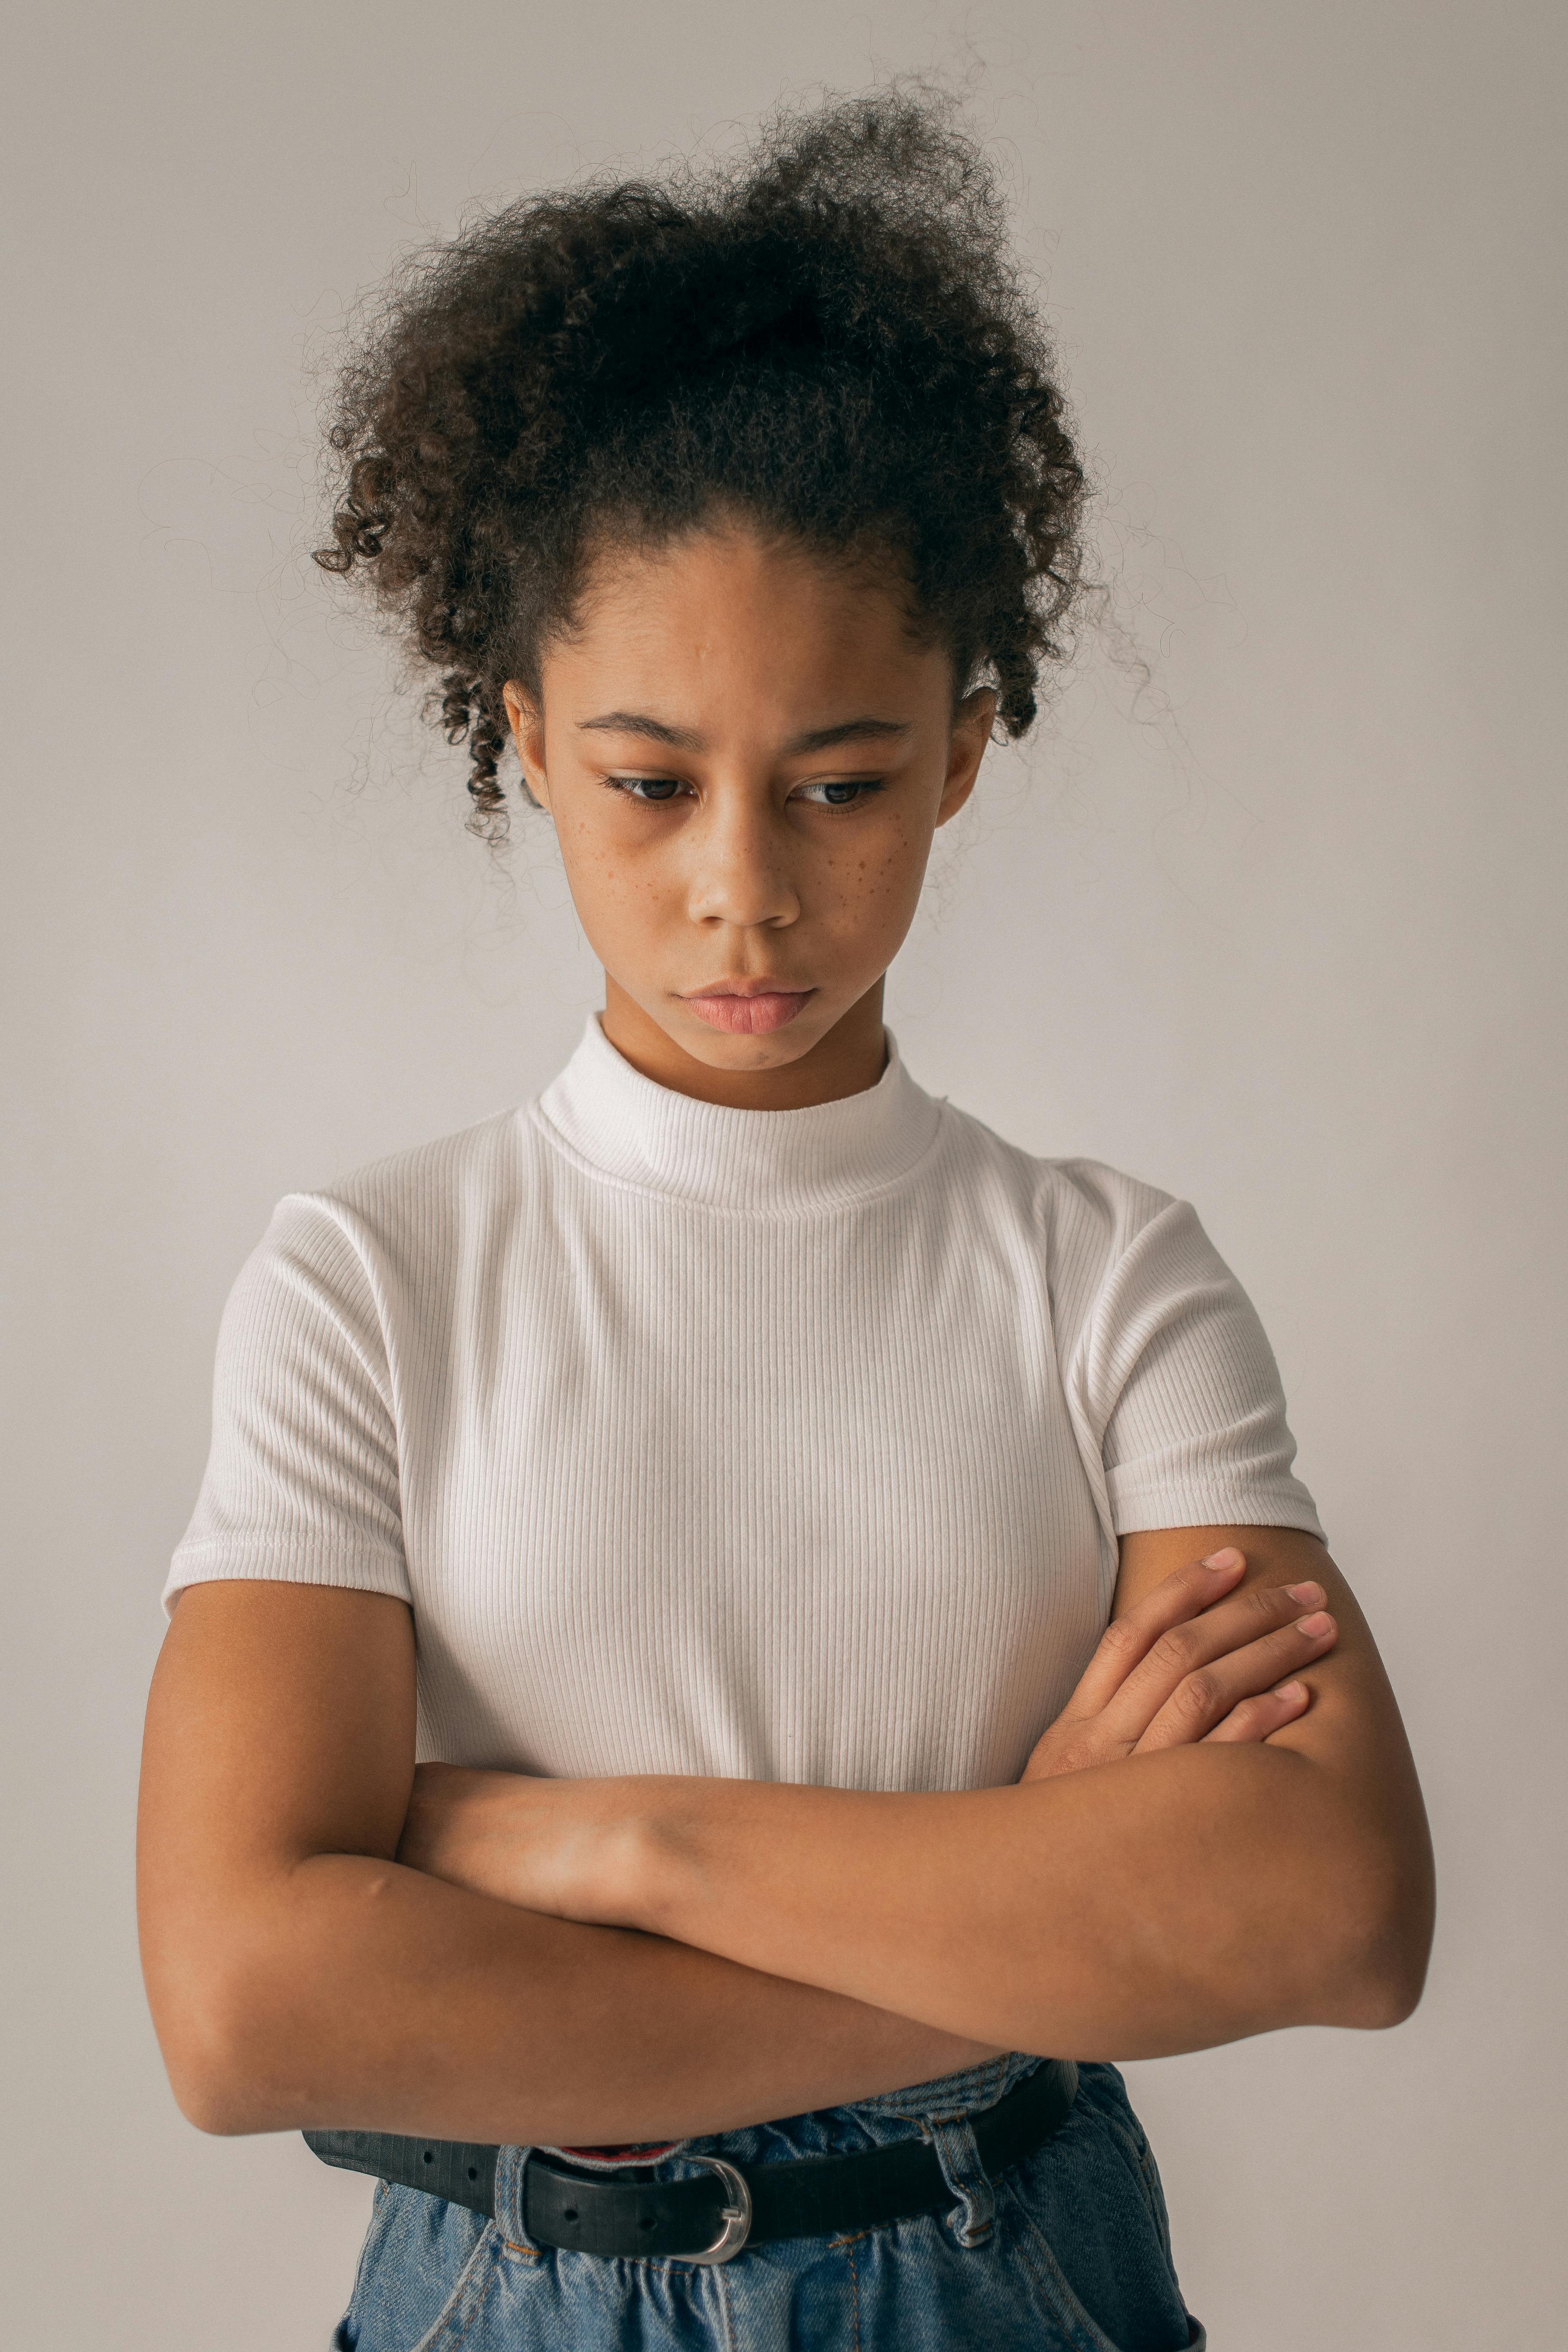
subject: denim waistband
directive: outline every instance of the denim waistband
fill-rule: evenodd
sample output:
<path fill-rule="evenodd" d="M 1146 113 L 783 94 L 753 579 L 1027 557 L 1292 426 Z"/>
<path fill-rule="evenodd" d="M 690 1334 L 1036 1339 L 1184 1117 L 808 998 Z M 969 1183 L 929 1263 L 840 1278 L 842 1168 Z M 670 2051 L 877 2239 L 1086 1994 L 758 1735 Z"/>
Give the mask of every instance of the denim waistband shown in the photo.
<path fill-rule="evenodd" d="M 526 2225 L 528 2147 L 500 2149 L 493 2218 L 409 2187 L 379 2189 L 351 2304 L 333 2342 L 345 2352 L 544 2352 L 566 2343 L 577 2352 L 721 2352 L 742 2342 L 763 2352 L 809 2343 L 816 2352 L 933 2352 L 936 2345 L 1027 2344 L 1042 2352 L 1110 2352 L 1135 2343 L 1148 2352 L 1197 2352 L 1204 2333 L 1185 2310 L 1170 2255 L 1169 2227 L 1153 2158 L 1114 2067 L 1081 2062 L 1072 2116 L 1032 2154 L 991 2174 L 980 2159 L 972 2121 L 1039 2065 L 1028 2053 L 1009 2053 L 980 2064 L 853 2103 L 679 2143 L 668 2177 L 685 2175 L 694 2156 L 711 2151 L 746 2168 L 919 2137 L 930 2141 L 953 2198 L 950 2208 L 885 2226 L 773 2240 L 712 2269 L 676 2257 L 637 2259 L 565 2251 L 532 2239 Z"/>

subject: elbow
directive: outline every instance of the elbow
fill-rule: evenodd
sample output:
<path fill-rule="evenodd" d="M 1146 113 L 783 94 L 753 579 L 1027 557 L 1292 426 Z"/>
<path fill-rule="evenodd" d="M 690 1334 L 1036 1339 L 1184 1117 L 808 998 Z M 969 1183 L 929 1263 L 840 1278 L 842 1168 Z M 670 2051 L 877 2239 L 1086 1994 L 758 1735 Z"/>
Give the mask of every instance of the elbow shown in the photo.
<path fill-rule="evenodd" d="M 279 2113 L 275 2065 L 269 2063 L 265 2028 L 266 2003 L 256 1999 L 255 1973 L 240 1953 L 226 1950 L 160 1955 L 161 1966 L 146 1973 L 153 2019 L 170 2086 L 180 2112 L 196 2129 L 212 2136 L 231 2137 L 286 2128 L 290 2117 Z"/>
<path fill-rule="evenodd" d="M 228 2137 L 304 2128 L 336 2108 L 346 2052 L 363 2058 L 363 2004 L 355 2002 L 343 1946 L 364 1923 L 353 1907 L 313 1894 L 319 1873 L 260 1874 L 253 1883 L 222 1885 L 200 1903 L 144 1904 L 141 1917 L 143 1975 L 153 2020 L 172 2092 L 183 2116 L 204 2134 Z M 351 1889 L 374 1906 L 392 1874 L 380 1864 L 351 1874 Z"/>
<path fill-rule="evenodd" d="M 1363 1859 L 1351 1882 L 1338 1890 L 1331 1942 L 1330 2012 L 1317 2021 L 1358 2030 L 1383 2031 L 1405 2022 L 1417 2007 L 1425 1987 L 1435 1926 L 1435 1883 L 1431 1853 L 1423 1824 L 1422 1834 L 1403 1851 L 1384 1847 Z"/>
<path fill-rule="evenodd" d="M 175 2102 L 183 2116 L 199 2131 L 212 2136 L 231 2137 L 257 2133 L 268 2128 L 268 2122 L 256 2111 L 243 2084 L 226 2072 L 169 2062 L 166 2068 Z"/>
<path fill-rule="evenodd" d="M 240 2136 L 280 2127 L 261 2093 L 255 2050 L 219 1987 L 202 1988 L 184 2003 L 178 2019 L 155 2019 L 167 2076 L 177 2106 L 185 2119 L 202 2133 L 221 2137 Z"/>
<path fill-rule="evenodd" d="M 1324 2021 L 1355 2030 L 1382 2031 L 1405 2023 L 1418 2005 L 1425 1985 L 1428 1952 L 1407 1936 L 1362 1958 L 1359 1967 L 1342 1975 L 1332 2013 Z"/>

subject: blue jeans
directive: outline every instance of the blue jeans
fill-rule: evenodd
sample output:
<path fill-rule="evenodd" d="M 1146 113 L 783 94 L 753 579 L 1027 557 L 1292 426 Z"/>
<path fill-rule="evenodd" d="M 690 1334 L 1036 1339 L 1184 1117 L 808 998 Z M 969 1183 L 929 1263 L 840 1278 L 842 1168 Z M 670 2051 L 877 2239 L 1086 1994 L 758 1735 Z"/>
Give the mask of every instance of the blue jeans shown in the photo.
<path fill-rule="evenodd" d="M 350 2307 L 333 2338 L 337 2352 L 1185 2352 L 1205 2339 L 1185 2310 L 1172 2263 L 1166 2211 L 1155 2163 L 1114 2066 L 1082 2064 L 1077 2102 L 1068 2122 L 1031 2157 L 989 2178 L 978 2162 L 970 2116 L 990 2106 L 1038 2063 L 1017 2053 L 906 2090 L 763 2125 L 684 2141 L 654 2168 L 661 2179 L 689 2176 L 680 2150 L 718 2154 L 745 2164 L 867 2148 L 917 2135 L 932 2142 L 953 2200 L 950 2210 L 857 2232 L 767 2242 L 712 2268 L 673 2259 L 622 2259 L 540 2246 L 528 2239 L 521 2213 L 524 2147 L 501 2152 L 493 2221 L 420 2191 L 380 2183 Z"/>

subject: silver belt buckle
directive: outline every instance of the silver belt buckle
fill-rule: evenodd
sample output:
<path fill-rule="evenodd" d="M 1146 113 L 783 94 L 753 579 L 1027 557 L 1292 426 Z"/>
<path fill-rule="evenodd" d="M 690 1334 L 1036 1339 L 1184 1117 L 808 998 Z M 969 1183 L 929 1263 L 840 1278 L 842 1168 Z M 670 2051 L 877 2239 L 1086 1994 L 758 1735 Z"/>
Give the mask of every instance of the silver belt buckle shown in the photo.
<path fill-rule="evenodd" d="M 752 2210 L 750 2190 L 743 2176 L 735 2166 L 718 2157 L 692 2154 L 689 2159 L 717 2173 L 729 2192 L 729 2199 L 721 2210 L 722 2229 L 719 2237 L 710 2247 L 700 2252 L 679 2255 L 677 2259 L 699 2264 L 716 2264 L 728 2262 L 746 2245 L 752 2222 Z"/>

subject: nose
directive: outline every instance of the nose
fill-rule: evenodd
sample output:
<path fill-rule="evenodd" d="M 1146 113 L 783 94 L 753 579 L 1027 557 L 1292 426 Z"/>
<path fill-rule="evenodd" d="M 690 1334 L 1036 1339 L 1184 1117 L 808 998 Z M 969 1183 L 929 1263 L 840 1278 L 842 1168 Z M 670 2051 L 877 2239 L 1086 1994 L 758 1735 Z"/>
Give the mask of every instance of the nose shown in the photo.
<path fill-rule="evenodd" d="M 739 929 L 786 926 L 797 919 L 801 908 L 793 874 L 788 829 L 765 793 L 740 789 L 713 793 L 698 824 L 687 832 L 693 854 L 688 910 L 695 922 L 729 924 Z"/>

